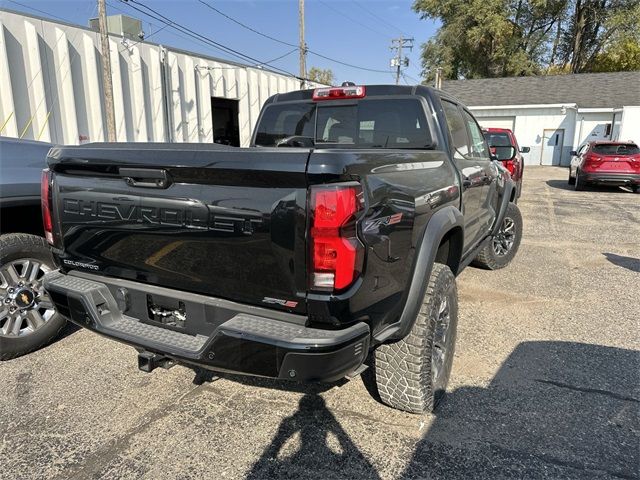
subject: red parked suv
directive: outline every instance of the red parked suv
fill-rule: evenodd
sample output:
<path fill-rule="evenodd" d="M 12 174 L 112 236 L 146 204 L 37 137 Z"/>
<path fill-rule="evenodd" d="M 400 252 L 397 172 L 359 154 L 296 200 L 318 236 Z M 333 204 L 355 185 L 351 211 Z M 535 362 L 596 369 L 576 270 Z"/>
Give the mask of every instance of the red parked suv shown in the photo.
<path fill-rule="evenodd" d="M 616 186 L 629 186 L 633 192 L 638 192 L 640 188 L 640 148 L 632 142 L 593 141 L 584 145 L 577 151 L 571 151 L 572 159 L 570 166 L 568 183 L 575 186 L 575 190 L 581 190 L 589 184 L 596 184 Z"/>
<path fill-rule="evenodd" d="M 510 173 L 516 184 L 515 195 L 512 201 L 516 202 L 521 193 L 524 164 L 524 160 L 521 153 L 528 153 L 530 150 L 529 146 L 520 148 L 514 134 L 510 129 L 498 128 L 488 128 L 484 130 L 484 135 L 490 149 L 491 154 L 496 156 Z"/>

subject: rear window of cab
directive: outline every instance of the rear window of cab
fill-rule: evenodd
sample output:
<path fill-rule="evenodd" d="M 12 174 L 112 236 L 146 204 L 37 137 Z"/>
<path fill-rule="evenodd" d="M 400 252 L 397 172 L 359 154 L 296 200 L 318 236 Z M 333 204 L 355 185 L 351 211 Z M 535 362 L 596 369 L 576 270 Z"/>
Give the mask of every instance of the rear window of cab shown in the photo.
<path fill-rule="evenodd" d="M 507 133 L 501 132 L 484 132 L 484 136 L 486 140 L 488 145 L 491 147 L 512 146 L 511 141 Z"/>
<path fill-rule="evenodd" d="M 257 129 L 255 143 L 258 147 L 290 146 L 289 138 L 295 137 L 299 144 L 306 146 L 330 146 L 334 148 L 369 148 L 418 149 L 430 147 L 433 143 L 422 103 L 416 98 L 404 98 L 400 99 L 363 99 L 356 102 L 343 103 L 321 102 L 272 104 L 266 107 Z"/>

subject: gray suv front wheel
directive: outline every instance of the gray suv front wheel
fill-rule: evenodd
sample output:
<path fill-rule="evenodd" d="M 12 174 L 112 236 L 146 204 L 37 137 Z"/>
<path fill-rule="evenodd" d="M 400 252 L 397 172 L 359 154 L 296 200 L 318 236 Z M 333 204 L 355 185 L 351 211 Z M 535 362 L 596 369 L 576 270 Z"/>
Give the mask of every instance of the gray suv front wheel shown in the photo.
<path fill-rule="evenodd" d="M 56 312 L 50 298 L 43 289 L 42 280 L 45 274 L 55 268 L 48 245 L 41 237 L 20 233 L 0 236 L 0 360 L 7 360 L 30 352 L 50 342 L 60 331 L 65 324 L 65 319 Z"/>

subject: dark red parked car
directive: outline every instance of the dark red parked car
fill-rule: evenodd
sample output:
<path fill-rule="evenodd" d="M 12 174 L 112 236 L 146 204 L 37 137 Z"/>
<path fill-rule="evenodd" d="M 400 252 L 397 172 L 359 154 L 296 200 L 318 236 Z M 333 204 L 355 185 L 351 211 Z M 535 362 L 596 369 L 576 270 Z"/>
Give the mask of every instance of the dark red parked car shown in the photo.
<path fill-rule="evenodd" d="M 633 192 L 638 192 L 640 188 L 640 148 L 632 142 L 593 141 L 584 145 L 577 151 L 571 151 L 572 159 L 570 166 L 568 183 L 575 186 L 575 190 L 581 190 L 589 184 L 595 184 L 617 186 L 629 186 Z"/>
<path fill-rule="evenodd" d="M 520 148 L 514 134 L 510 129 L 498 128 L 488 128 L 484 130 L 484 135 L 490 149 L 491 154 L 496 156 L 510 173 L 516 184 L 515 197 L 512 201 L 517 201 L 521 194 L 524 165 L 524 159 L 521 154 L 530 152 L 530 147 L 524 147 Z"/>

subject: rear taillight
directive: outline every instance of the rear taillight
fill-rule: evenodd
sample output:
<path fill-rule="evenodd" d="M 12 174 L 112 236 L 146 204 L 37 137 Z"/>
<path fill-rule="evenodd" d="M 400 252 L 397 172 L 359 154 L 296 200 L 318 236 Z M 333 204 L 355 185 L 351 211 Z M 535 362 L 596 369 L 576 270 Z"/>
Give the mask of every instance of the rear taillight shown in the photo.
<path fill-rule="evenodd" d="M 507 170 L 508 170 L 512 177 L 515 173 L 516 168 L 516 164 L 515 161 L 511 160 L 507 160 L 509 161 L 504 161 L 503 164 Z"/>
<path fill-rule="evenodd" d="M 588 154 L 584 157 L 584 161 L 580 169 L 586 171 L 591 171 L 596 170 L 600 167 L 603 160 L 603 158 L 599 156 L 592 154 Z"/>
<path fill-rule="evenodd" d="M 49 169 L 43 169 L 41 177 L 41 201 L 43 225 L 45 237 L 48 243 L 52 245 L 54 244 L 52 219 L 51 210 L 51 192 L 50 188 L 51 180 L 51 173 Z"/>
<path fill-rule="evenodd" d="M 336 87 L 318 88 L 313 91 L 313 101 L 348 99 L 365 97 L 366 90 L 364 86 L 345 86 L 341 87 Z"/>
<path fill-rule="evenodd" d="M 356 235 L 356 216 L 361 207 L 361 187 L 352 185 L 311 186 L 310 197 L 311 222 L 310 235 L 310 254 L 311 258 L 310 273 L 310 283 L 312 289 L 326 291 L 341 290 L 351 285 L 361 271 L 363 248 Z"/>

